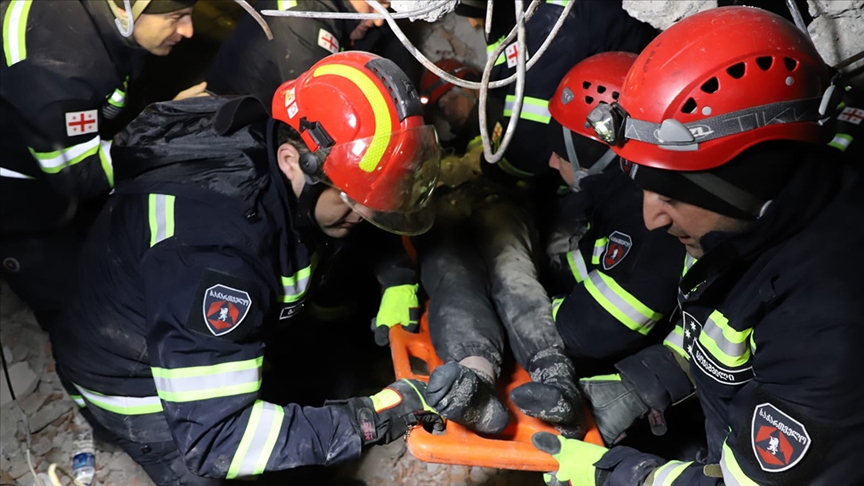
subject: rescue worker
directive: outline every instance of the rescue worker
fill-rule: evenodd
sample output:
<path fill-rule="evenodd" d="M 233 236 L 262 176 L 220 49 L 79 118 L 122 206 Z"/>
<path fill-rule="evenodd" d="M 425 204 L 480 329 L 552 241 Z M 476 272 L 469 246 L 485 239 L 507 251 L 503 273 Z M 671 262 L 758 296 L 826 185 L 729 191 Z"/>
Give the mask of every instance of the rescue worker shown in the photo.
<path fill-rule="evenodd" d="M 553 316 L 570 356 L 591 360 L 620 360 L 650 343 L 659 334 L 661 339 L 671 330 L 669 318 L 676 306 L 676 287 L 687 255 L 675 238 L 661 231 L 648 231 L 642 222 L 642 190 L 620 171 L 617 157 L 584 122 L 589 112 L 601 103 L 612 104 L 618 98 L 624 78 L 637 56 L 627 52 L 607 52 L 594 55 L 580 62 L 565 75 L 548 106 L 553 119 L 549 126 L 563 135 L 552 153 L 548 165 L 558 170 L 569 189 L 560 201 L 556 234 L 549 238 L 547 252 L 560 282 L 561 296 L 553 301 Z"/>
<path fill-rule="evenodd" d="M 96 223 L 83 251 L 79 289 L 66 316 L 68 323 L 53 336 L 59 374 L 93 418 L 115 434 L 124 450 L 144 467 L 156 484 L 208 484 L 306 465 L 328 465 L 358 457 L 364 446 L 393 441 L 430 411 L 422 399 L 423 383 L 401 380 L 374 396 L 327 403 L 324 407 L 279 406 L 260 395 L 265 337 L 281 322 L 296 322 L 308 297 L 308 286 L 319 264 L 314 247 L 323 237 L 344 238 L 364 219 L 392 232 L 414 234 L 427 230 L 433 221 L 425 206 L 438 172 L 438 150 L 433 126 L 424 126 L 419 98 L 397 65 L 367 52 L 345 52 L 326 57 L 296 79 L 283 83 L 273 97 L 270 124 L 262 105 L 253 97 L 209 97 L 152 105 L 121 133 L 114 148 L 114 158 L 141 168 L 140 175 L 116 189 Z"/>
<path fill-rule="evenodd" d="M 2 274 L 14 292 L 33 310 L 42 329 L 50 330 L 70 290 L 70 279 L 86 230 L 105 196 L 114 186 L 115 175 L 110 152 L 112 137 L 120 128 L 116 119 L 125 106 L 128 84 L 140 73 L 146 53 L 165 57 L 178 42 L 193 35 L 191 13 L 195 0 L 134 0 L 128 13 L 122 0 L 43 1 L 3 0 L 0 4 L 3 21 L 3 61 L 0 65 L 0 149 L 3 155 L 0 167 L 0 259 L 3 263 Z M 181 93 L 180 97 L 194 95 L 204 90 L 203 84 Z"/>
<path fill-rule="evenodd" d="M 585 432 L 574 367 L 554 323 L 550 298 L 539 279 L 538 266 L 543 260 L 539 234 L 546 234 L 547 208 L 554 207 L 556 182 L 538 177 L 551 175 L 548 163 L 552 150 L 550 135 L 560 146 L 561 129 L 549 130 L 548 101 L 570 67 L 591 54 L 613 50 L 638 52 L 656 34 L 653 28 L 628 16 L 618 2 L 578 2 L 574 4 L 556 38 L 526 76 L 525 101 L 516 132 L 502 160 L 495 164 L 481 163 L 484 178 L 471 184 L 476 188 L 461 190 L 469 195 L 449 205 L 471 218 L 451 235 L 430 244 L 418 244 L 422 282 L 430 297 L 428 324 L 435 349 L 445 364 L 433 370 L 427 390 L 428 402 L 446 418 L 487 434 L 503 431 L 510 418 L 496 391 L 495 384 L 505 355 L 505 342 L 516 360 L 533 378 L 532 393 L 541 397 L 528 403 L 534 415 L 547 417 L 569 435 L 578 436 Z M 563 2 L 542 2 L 527 23 L 529 57 L 536 53 L 562 12 Z M 494 9 L 490 39 L 501 39 L 516 22 L 512 8 Z M 514 42 L 497 60 L 492 79 L 501 79 L 515 72 Z M 485 17 L 486 3 L 462 2 L 455 13 L 473 18 L 479 27 Z M 510 115 L 515 84 L 489 92 L 504 108 L 504 118 Z M 507 121 L 496 124 L 491 132 L 494 146 L 500 139 Z M 444 229 L 439 229 L 419 239 L 430 239 Z M 487 51 L 492 52 L 499 42 L 492 42 Z M 491 121 L 500 117 L 490 114 Z"/>
<path fill-rule="evenodd" d="M 653 27 L 632 17 L 623 9 L 620 1 L 600 2 L 576 0 L 558 33 L 536 64 L 526 72 L 524 99 L 516 130 L 502 160 L 495 164 L 484 164 L 483 170 L 506 180 L 519 180 L 549 174 L 548 160 L 551 154 L 550 146 L 557 144 L 559 134 L 547 129 L 551 120 L 548 104 L 560 81 L 572 66 L 593 54 L 610 51 L 623 51 L 637 53 L 658 33 Z M 541 2 L 526 23 L 527 59 L 531 59 L 546 39 L 567 2 L 560 0 L 546 0 Z M 487 57 L 491 55 L 505 38 L 515 24 L 515 13 L 512 7 L 493 9 L 493 20 L 487 40 Z M 515 99 L 515 82 L 493 90 L 489 94 L 503 109 L 503 113 L 488 112 L 488 120 L 501 120 L 501 128 L 490 131 L 494 143 L 498 142 L 511 114 Z M 506 78 L 516 73 L 517 42 L 513 40 L 497 58 L 491 76 L 492 81 Z M 481 27 L 485 22 L 486 2 L 461 2 L 455 11 L 459 15 L 467 17 L 472 26 Z M 544 146 L 538 141 L 552 141 Z"/>
<path fill-rule="evenodd" d="M 221 45 L 212 62 L 206 78 L 211 91 L 222 95 L 264 93 L 269 96 L 286 79 L 294 78 L 325 56 L 345 50 L 361 50 L 375 53 L 394 60 L 416 85 L 412 71 L 419 72 L 415 66 L 416 62 L 401 45 L 383 19 L 353 20 L 293 17 L 267 17 L 274 37 L 270 41 L 252 17 L 239 20 L 237 27 Z M 364 0 L 326 0 L 314 1 L 280 0 L 261 0 L 254 6 L 259 10 L 286 10 L 291 9 L 319 12 L 341 12 L 374 13 L 374 9 Z M 382 1 L 383 6 L 389 6 L 390 1 Z"/>
<path fill-rule="evenodd" d="M 442 148 L 452 148 L 457 155 L 465 154 L 469 146 L 479 142 L 478 90 L 460 87 L 439 77 L 427 69 L 421 78 L 420 87 L 421 100 L 428 108 L 431 116 L 440 115 L 448 125 L 451 133 L 455 136 L 450 140 L 442 141 Z M 446 58 L 436 61 L 435 65 L 455 77 L 469 81 L 480 81 L 482 75 L 478 70 L 455 59 Z"/>
<path fill-rule="evenodd" d="M 561 468 L 548 478 L 549 484 L 640 485 L 726 484 L 731 485 L 782 484 L 832 485 L 864 483 L 858 452 L 864 448 L 864 393 L 855 374 L 864 333 L 859 321 L 864 309 L 858 290 L 864 262 L 859 252 L 842 250 L 864 245 L 864 232 L 858 222 L 864 208 L 864 190 L 859 174 L 828 142 L 833 134 L 824 108 L 836 106 L 828 69 L 806 33 L 775 14 L 751 7 L 721 7 L 698 13 L 671 26 L 644 50 L 628 73 L 616 104 L 598 106 L 587 118 L 595 130 L 627 164 L 628 175 L 642 187 L 645 226 L 665 230 L 680 241 L 695 262 L 680 281 L 678 301 L 683 318 L 662 344 L 651 346 L 617 363 L 618 374 L 582 380 L 582 388 L 607 444 L 635 418 L 664 409 L 697 391 L 706 418 L 707 456 L 696 461 L 671 461 L 625 447 L 606 448 L 542 433 L 533 436 L 534 446 L 555 456 Z M 843 247 L 839 252 L 824 248 L 835 243 Z"/>

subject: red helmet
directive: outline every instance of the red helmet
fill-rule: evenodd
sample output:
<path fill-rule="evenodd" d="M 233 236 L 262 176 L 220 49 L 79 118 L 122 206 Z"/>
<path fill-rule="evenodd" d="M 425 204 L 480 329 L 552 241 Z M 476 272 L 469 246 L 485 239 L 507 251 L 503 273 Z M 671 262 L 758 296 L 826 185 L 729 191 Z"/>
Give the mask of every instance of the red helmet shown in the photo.
<path fill-rule="evenodd" d="M 425 71 L 420 84 L 421 102 L 426 105 L 434 105 L 446 92 L 455 87 L 455 85 L 439 77 L 431 71 Z M 465 79 L 469 76 L 473 76 L 476 80 L 480 80 L 481 74 L 478 70 L 455 59 L 441 59 L 435 63 L 435 65 L 450 74 L 460 79 Z"/>
<path fill-rule="evenodd" d="M 638 55 L 627 52 L 604 52 L 584 59 L 569 70 L 560 83 L 548 106 L 549 112 L 558 123 L 572 131 L 595 140 L 601 141 L 587 122 L 587 115 L 600 103 L 611 104 L 618 100 L 624 79 Z"/>
<path fill-rule="evenodd" d="M 642 51 L 629 71 L 616 104 L 598 106 L 589 116 L 589 121 L 600 138 L 613 145 L 613 150 L 624 159 L 651 167 L 681 171 L 706 170 L 726 163 L 751 146 L 769 140 L 790 140 L 824 144 L 829 133 L 818 123 L 825 115 L 820 103 L 829 84 L 829 71 L 807 34 L 778 15 L 753 7 L 721 7 L 698 13 L 675 24 L 663 32 Z"/>
<path fill-rule="evenodd" d="M 301 158 L 301 168 L 314 181 L 322 181 L 341 191 L 346 202 L 367 220 L 386 230 L 401 234 L 419 234 L 431 227 L 434 217 L 426 205 L 437 180 L 440 159 L 435 128 L 424 124 L 421 104 L 413 86 L 402 70 L 391 61 L 359 50 L 332 54 L 318 62 L 295 80 L 285 82 L 276 90 L 272 105 L 273 118 L 286 123 L 298 131 L 311 152 Z"/>

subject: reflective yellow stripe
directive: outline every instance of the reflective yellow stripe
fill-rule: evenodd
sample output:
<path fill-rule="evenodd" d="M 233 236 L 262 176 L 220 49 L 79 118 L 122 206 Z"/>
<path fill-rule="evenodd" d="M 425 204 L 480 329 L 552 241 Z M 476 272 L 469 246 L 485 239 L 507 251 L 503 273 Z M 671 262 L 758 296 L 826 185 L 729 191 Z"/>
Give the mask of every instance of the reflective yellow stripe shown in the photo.
<path fill-rule="evenodd" d="M 650 486 L 671 486 L 673 483 L 693 462 L 685 462 L 674 460 L 656 469 L 654 473 L 654 478 Z"/>
<path fill-rule="evenodd" d="M 501 43 L 506 36 L 502 36 L 498 41 L 492 44 L 488 45 L 486 50 L 487 58 L 487 62 L 489 58 L 490 58 L 494 51 Z M 496 66 L 501 64 L 505 62 L 505 55 L 503 51 L 495 61 L 494 65 Z"/>
<path fill-rule="evenodd" d="M 692 266 L 698 260 L 689 255 L 689 253 L 685 253 L 685 257 L 684 266 L 682 272 L 682 278 Z"/>
<path fill-rule="evenodd" d="M 280 434 L 285 412 L 281 406 L 257 400 L 251 410 L 245 431 L 229 467 L 226 479 L 233 479 L 253 476 L 261 474 L 265 469 Z"/>
<path fill-rule="evenodd" d="M 295 0 L 278 0 L 277 3 L 277 9 L 280 10 L 287 10 L 293 8 L 297 6 L 297 1 Z"/>
<path fill-rule="evenodd" d="M 689 359 L 689 355 L 684 351 L 683 332 L 683 328 L 679 323 L 667 336 L 662 343 L 672 349 L 686 359 Z"/>
<path fill-rule="evenodd" d="M 737 367 L 746 364 L 750 358 L 750 349 L 747 341 L 753 329 L 746 329 L 740 332 L 730 326 L 727 318 L 716 309 L 707 319 L 699 336 L 698 340 L 706 349 L 723 364 L 730 367 Z"/>
<path fill-rule="evenodd" d="M 5 15 L 3 23 L 3 45 L 6 63 L 10 67 L 15 64 L 26 59 L 26 34 L 29 11 L 32 5 L 32 0 L 12 0 L 8 6 Z"/>
<path fill-rule="evenodd" d="M 726 486 L 758 486 L 758 484 L 747 476 L 742 470 L 735 457 L 733 452 L 725 440 L 722 449 L 720 464 L 723 475 L 723 479 Z"/>
<path fill-rule="evenodd" d="M 138 415 L 163 412 L 161 401 L 158 396 L 140 397 L 110 396 L 84 388 L 76 384 L 73 384 L 87 402 L 102 409 L 121 415 Z"/>
<path fill-rule="evenodd" d="M 524 96 L 522 108 L 520 114 L 520 118 L 545 124 L 548 124 L 551 119 L 551 115 L 548 109 L 548 100 Z M 508 117 L 512 115 L 512 110 L 515 104 L 515 95 L 506 95 L 503 115 Z"/>
<path fill-rule="evenodd" d="M 28 147 L 31 154 L 38 162 L 43 172 L 50 174 L 58 173 L 62 170 L 77 164 L 91 156 L 95 155 L 101 151 L 105 152 L 107 149 L 107 156 L 110 161 L 110 141 L 102 141 L 98 135 L 93 138 L 85 142 L 62 149 L 50 152 L 38 152 L 33 149 Z"/>
<path fill-rule="evenodd" d="M 112 141 L 100 141 L 100 149 L 98 153 L 100 158 L 100 162 L 110 187 L 114 188 L 114 181 L 113 162 L 110 154 Z"/>
<path fill-rule="evenodd" d="M 373 112 L 375 121 L 375 129 L 373 137 L 358 166 L 363 171 L 372 172 L 379 164 L 389 144 L 391 133 L 392 122 L 388 104 L 383 95 L 374 82 L 364 73 L 358 69 L 344 65 L 331 65 L 319 66 L 313 73 L 314 77 L 325 75 L 336 75 L 347 79 L 356 85 L 361 91 L 369 102 Z"/>
<path fill-rule="evenodd" d="M 831 142 L 828 143 L 829 146 L 833 147 L 845 152 L 848 147 L 853 141 L 853 136 L 848 134 L 842 133 L 837 133 L 834 137 Z"/>
<path fill-rule="evenodd" d="M 557 297 L 559 298 L 554 298 L 552 301 L 552 314 L 553 320 L 557 321 L 557 314 L 560 308 L 563 303 L 565 298 L 563 297 Z"/>
<path fill-rule="evenodd" d="M 604 237 L 596 240 L 594 246 L 591 260 L 592 264 L 596 265 L 600 264 L 600 260 L 606 251 L 606 247 L 608 243 L 608 238 Z"/>
<path fill-rule="evenodd" d="M 628 328 L 641 334 L 647 335 L 662 315 L 646 306 L 630 294 L 611 277 L 601 272 L 595 270 L 589 273 L 589 277 L 584 280 L 585 287 L 595 300 L 608 312 Z"/>
<path fill-rule="evenodd" d="M 166 402 L 189 402 L 257 392 L 260 388 L 261 383 L 263 356 L 253 359 L 202 366 L 169 369 L 156 367 L 151 368 L 159 397 Z"/>
<path fill-rule="evenodd" d="M 577 283 L 581 283 L 588 275 L 588 270 L 581 253 L 578 249 L 567 253 L 567 261 L 573 275 Z"/>
<path fill-rule="evenodd" d="M 308 289 L 309 283 L 311 279 L 312 269 L 312 264 L 300 270 L 291 277 L 281 277 L 281 281 L 283 289 L 282 301 L 285 303 L 295 302 L 303 298 Z"/>
<path fill-rule="evenodd" d="M 171 195 L 153 194 L 149 194 L 148 214 L 150 233 L 150 247 L 174 235 L 174 214 L 175 196 Z"/>

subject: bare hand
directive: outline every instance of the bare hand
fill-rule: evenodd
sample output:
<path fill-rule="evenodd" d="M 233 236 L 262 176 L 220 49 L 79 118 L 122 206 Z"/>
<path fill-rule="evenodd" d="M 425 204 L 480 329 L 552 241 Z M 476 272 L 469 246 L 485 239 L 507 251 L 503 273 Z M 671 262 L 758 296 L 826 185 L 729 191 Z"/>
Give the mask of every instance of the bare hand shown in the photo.
<path fill-rule="evenodd" d="M 173 99 L 173 101 L 177 101 L 190 98 L 204 96 L 211 96 L 206 91 L 207 84 L 206 81 L 186 89 L 179 92 Z"/>

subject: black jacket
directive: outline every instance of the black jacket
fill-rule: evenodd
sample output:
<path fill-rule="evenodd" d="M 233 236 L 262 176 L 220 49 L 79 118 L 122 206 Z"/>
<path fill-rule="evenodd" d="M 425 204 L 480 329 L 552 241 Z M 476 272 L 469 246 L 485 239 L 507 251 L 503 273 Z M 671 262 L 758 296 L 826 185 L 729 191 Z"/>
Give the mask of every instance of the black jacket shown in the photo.
<path fill-rule="evenodd" d="M 3 153 L 0 178 L 0 232 L 45 230 L 74 214 L 74 201 L 78 198 L 90 198 L 107 194 L 114 184 L 113 165 L 110 154 L 111 138 L 118 128 L 112 123 L 125 104 L 126 90 L 130 78 L 138 74 L 146 51 L 121 36 L 114 23 L 114 18 L 105 0 L 27 2 L 16 0 L 4 0 L 0 3 L 3 19 L 4 61 L 0 66 L 0 149 Z"/>
<path fill-rule="evenodd" d="M 226 100 L 206 97 L 151 105 L 121 133 L 114 148 L 114 158 L 146 170 L 129 182 L 120 184 L 95 224 L 82 253 L 78 290 L 67 313 L 68 324 L 52 336 L 59 369 L 75 385 L 95 415 L 124 416 L 127 440 L 140 440 L 144 429 L 169 430 L 192 472 L 213 477 L 241 477 L 308 464 L 327 464 L 359 456 L 361 441 L 345 413 L 326 407 L 280 406 L 260 400 L 264 336 L 275 323 L 296 317 L 303 307 L 318 262 L 308 238 L 316 228 L 302 228 L 295 219 L 297 199 L 274 160 L 268 161 L 264 121 L 221 135 L 215 131 L 213 114 Z"/>
<path fill-rule="evenodd" d="M 720 463 L 724 479 L 706 477 L 701 464 L 670 463 L 626 448 L 614 448 L 597 465 L 614 470 L 609 484 L 639 484 L 650 467 L 660 466 L 674 472 L 669 484 L 739 484 L 814 485 L 861 484 L 864 480 L 857 451 L 864 449 L 864 393 L 858 375 L 858 355 L 864 343 L 863 308 L 860 292 L 864 260 L 858 249 L 864 245 L 864 228 L 860 223 L 864 208 L 864 190 L 860 176 L 845 164 L 832 148 L 823 148 L 807 155 L 800 169 L 761 219 L 740 234 L 710 233 L 701 239 L 705 254 L 681 279 L 679 301 L 684 318 L 662 345 L 653 346 L 617 364 L 623 376 L 633 382 L 651 408 L 662 410 L 688 393 L 689 381 L 670 355 L 674 352 L 687 359 L 706 418 L 709 463 Z"/>

